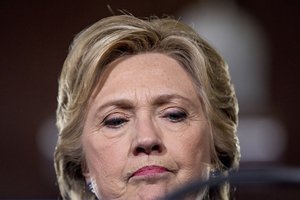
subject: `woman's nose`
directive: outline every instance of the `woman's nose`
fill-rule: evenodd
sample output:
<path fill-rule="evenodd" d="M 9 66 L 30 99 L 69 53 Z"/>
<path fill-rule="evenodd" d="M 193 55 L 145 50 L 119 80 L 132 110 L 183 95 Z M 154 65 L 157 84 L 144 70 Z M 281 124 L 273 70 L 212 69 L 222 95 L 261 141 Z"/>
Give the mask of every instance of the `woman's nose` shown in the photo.
<path fill-rule="evenodd" d="M 135 133 L 135 137 L 133 143 L 133 153 L 135 156 L 140 155 L 155 155 L 163 153 L 163 152 L 165 148 L 161 137 L 161 133 L 157 127 L 155 127 L 155 126 L 151 120 L 145 120 L 142 122 L 137 124 Z"/>
<path fill-rule="evenodd" d="M 140 154 L 151 155 L 160 154 L 162 151 L 162 146 L 160 142 L 152 140 L 153 141 L 144 141 L 139 143 L 134 149 L 134 155 L 142 155 Z"/>

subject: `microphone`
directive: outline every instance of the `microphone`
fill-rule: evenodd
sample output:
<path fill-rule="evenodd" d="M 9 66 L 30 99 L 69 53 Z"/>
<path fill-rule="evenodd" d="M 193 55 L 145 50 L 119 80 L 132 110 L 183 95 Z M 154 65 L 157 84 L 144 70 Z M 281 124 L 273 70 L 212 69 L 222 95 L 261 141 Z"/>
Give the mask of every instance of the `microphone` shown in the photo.
<path fill-rule="evenodd" d="M 166 196 L 163 200 L 178 200 L 183 199 L 183 197 L 189 194 L 194 193 L 198 191 L 207 187 L 216 187 L 223 184 L 223 183 L 227 182 L 235 186 L 243 184 L 255 184 L 259 183 L 264 184 L 287 183 L 289 184 L 300 185 L 300 168 L 264 168 L 262 169 L 258 169 L 235 171 L 229 171 L 228 175 L 223 175 L 219 173 L 217 176 L 211 177 L 207 180 L 197 180 L 186 185 L 172 193 Z"/>

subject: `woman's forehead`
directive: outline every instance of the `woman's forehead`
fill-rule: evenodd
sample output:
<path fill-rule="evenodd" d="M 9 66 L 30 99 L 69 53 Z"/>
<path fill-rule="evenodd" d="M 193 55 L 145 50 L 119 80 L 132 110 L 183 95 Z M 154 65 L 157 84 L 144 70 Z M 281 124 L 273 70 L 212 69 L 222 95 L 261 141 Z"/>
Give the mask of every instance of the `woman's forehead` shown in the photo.
<path fill-rule="evenodd" d="M 144 54 L 127 57 L 120 60 L 114 63 L 110 66 L 111 70 L 105 81 L 94 95 L 90 102 L 92 107 L 95 109 L 120 100 L 130 102 L 130 104 L 139 105 L 143 104 L 154 105 L 170 101 L 193 102 L 198 105 L 201 101 L 196 88 L 191 78 L 183 68 L 175 59 L 163 54 L 153 54 Z"/>
<path fill-rule="evenodd" d="M 124 94 L 130 92 L 142 92 L 146 94 L 159 93 L 164 93 L 164 91 L 168 93 L 176 93 L 190 95 L 196 91 L 191 76 L 186 71 L 181 64 L 174 59 L 166 55 L 158 53 L 146 53 L 127 57 L 112 63 L 110 65 L 111 70 L 106 80 L 97 96 L 99 95 L 104 96 L 116 93 Z"/>

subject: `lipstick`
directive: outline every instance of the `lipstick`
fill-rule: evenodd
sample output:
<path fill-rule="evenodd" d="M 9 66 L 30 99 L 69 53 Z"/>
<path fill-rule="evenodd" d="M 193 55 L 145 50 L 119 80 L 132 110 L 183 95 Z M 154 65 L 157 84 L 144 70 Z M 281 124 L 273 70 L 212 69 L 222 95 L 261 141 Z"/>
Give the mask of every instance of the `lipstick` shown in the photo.
<path fill-rule="evenodd" d="M 169 171 L 164 167 L 153 165 L 151 166 L 146 166 L 141 168 L 134 172 L 132 176 L 152 176 L 154 175 L 164 173 Z"/>

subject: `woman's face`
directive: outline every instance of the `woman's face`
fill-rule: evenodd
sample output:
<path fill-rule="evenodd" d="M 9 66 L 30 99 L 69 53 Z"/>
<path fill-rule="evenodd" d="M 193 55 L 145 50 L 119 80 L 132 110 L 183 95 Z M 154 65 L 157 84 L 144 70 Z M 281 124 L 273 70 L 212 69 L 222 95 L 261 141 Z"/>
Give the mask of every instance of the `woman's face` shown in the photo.
<path fill-rule="evenodd" d="M 210 160 L 210 126 L 204 114 L 202 106 L 191 78 L 179 63 L 174 59 L 166 55 L 157 53 L 147 53 L 119 59 L 110 64 L 112 70 L 100 91 L 90 103 L 84 127 L 82 138 L 82 143 L 87 165 L 84 173 L 87 183 L 94 178 L 100 199 L 157 199 L 163 196 L 193 179 L 207 176 L 207 167 Z"/>

